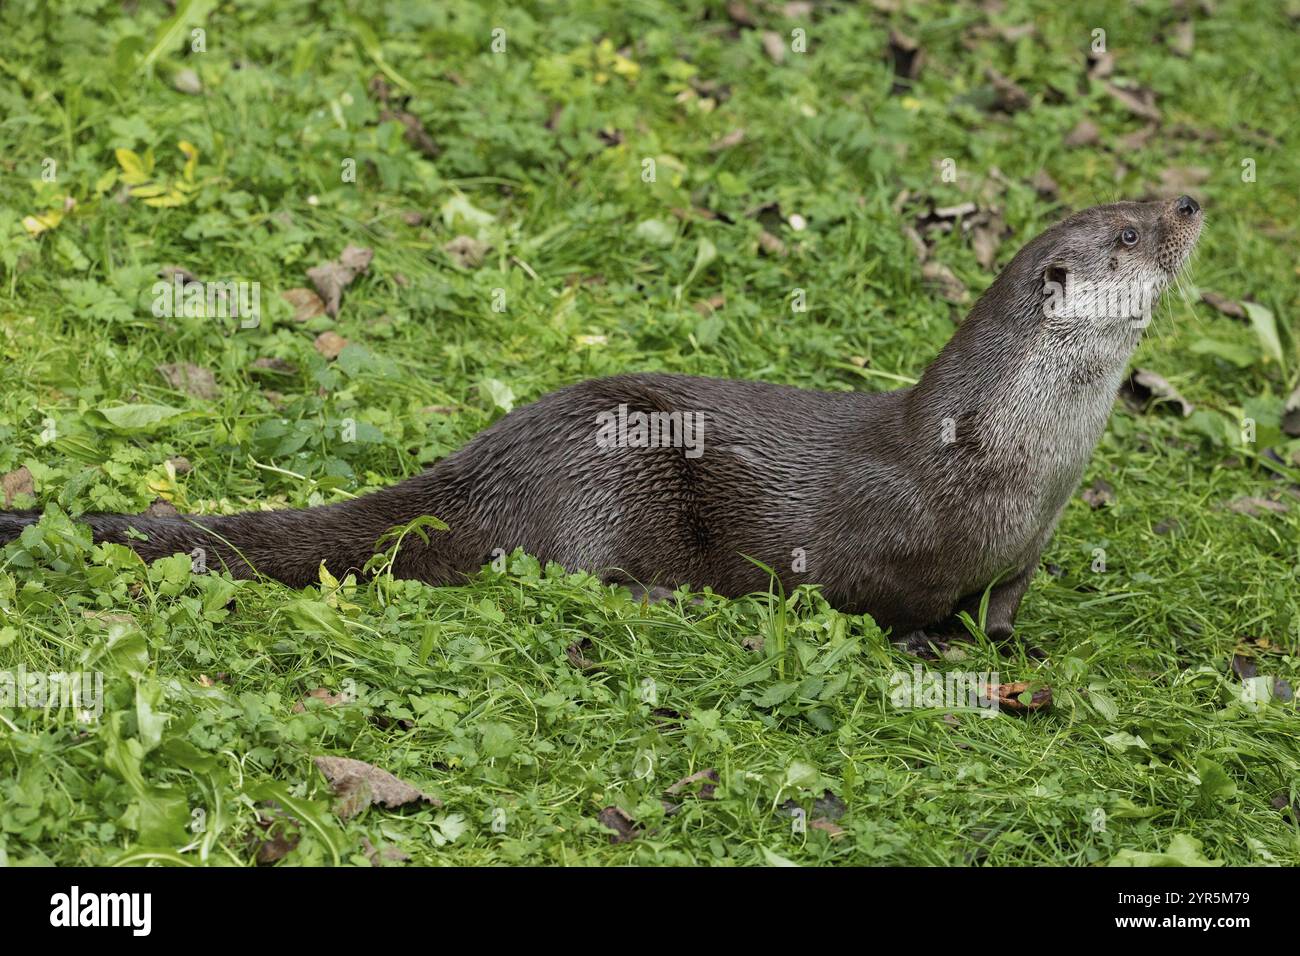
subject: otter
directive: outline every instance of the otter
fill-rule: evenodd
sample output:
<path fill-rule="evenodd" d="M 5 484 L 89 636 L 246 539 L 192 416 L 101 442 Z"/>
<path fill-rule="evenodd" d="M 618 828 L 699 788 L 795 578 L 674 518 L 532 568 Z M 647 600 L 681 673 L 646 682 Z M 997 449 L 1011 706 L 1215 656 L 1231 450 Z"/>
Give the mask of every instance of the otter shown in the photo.
<path fill-rule="evenodd" d="M 595 573 L 654 597 L 684 585 L 734 597 L 770 588 L 772 571 L 785 589 L 814 583 L 834 608 L 864 614 L 913 646 L 954 626 L 957 612 L 976 614 L 987 591 L 986 635 L 998 640 L 1011 637 L 1017 611 L 1055 526 L 1107 422 L 1123 374 L 1157 296 L 1182 268 L 1200 235 L 1204 215 L 1196 201 L 1185 195 L 1171 201 L 1121 202 L 1078 211 L 1028 242 L 998 275 L 915 385 L 886 393 L 829 393 L 763 383 L 661 374 L 627 374 L 573 384 L 510 413 L 417 477 L 347 502 L 305 509 L 194 517 L 83 515 L 96 541 L 124 543 L 149 560 L 198 548 L 237 579 L 264 575 L 298 588 L 315 582 L 322 562 L 335 577 L 363 569 L 390 529 L 432 514 L 448 529 L 405 539 L 391 566 L 392 574 L 438 585 L 461 584 L 496 556 L 520 548 L 542 561 Z M 40 516 L 35 512 L 0 512 L 0 543 Z"/>

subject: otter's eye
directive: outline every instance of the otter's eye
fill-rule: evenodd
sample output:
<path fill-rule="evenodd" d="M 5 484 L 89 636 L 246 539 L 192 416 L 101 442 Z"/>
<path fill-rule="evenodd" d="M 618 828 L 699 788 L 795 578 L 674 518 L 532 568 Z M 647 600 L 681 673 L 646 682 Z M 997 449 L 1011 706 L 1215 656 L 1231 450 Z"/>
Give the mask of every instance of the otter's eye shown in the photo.
<path fill-rule="evenodd" d="M 1136 230 L 1132 228 L 1126 228 L 1121 232 L 1120 237 L 1123 244 L 1127 246 L 1133 246 L 1138 242 L 1139 236 Z"/>

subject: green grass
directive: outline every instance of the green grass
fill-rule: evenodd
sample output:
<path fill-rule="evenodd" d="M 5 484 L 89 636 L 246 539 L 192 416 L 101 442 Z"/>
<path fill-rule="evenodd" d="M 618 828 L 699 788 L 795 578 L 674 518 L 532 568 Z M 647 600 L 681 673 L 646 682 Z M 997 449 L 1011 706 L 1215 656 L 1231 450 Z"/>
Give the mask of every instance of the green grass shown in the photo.
<path fill-rule="evenodd" d="M 0 862 L 251 864 L 260 810 L 296 818 L 301 839 L 283 863 L 362 862 L 363 838 L 424 864 L 575 863 L 1107 864 L 1170 850 L 1179 861 L 1300 864 L 1296 801 L 1300 724 L 1294 703 L 1244 701 L 1233 654 L 1254 655 L 1260 675 L 1300 682 L 1300 502 L 1281 493 L 1297 481 L 1296 443 L 1277 424 L 1300 363 L 1296 264 L 1300 179 L 1292 153 L 1300 38 L 1280 5 L 1225 2 L 1197 21 L 1190 58 L 1169 49 L 1179 15 L 1166 4 L 1099 3 L 1085 13 L 1012 0 L 994 24 L 1037 23 L 1035 35 L 1004 42 L 975 7 L 932 2 L 891 16 L 864 4 L 818 4 L 811 14 L 752 3 L 759 29 L 738 28 L 720 3 L 390 3 L 383 6 L 274 2 L 167 5 L 10 0 L 0 21 L 0 475 L 28 467 L 46 522 L 0 553 L 0 670 L 103 672 L 104 716 L 86 725 L 69 709 L 0 708 Z M 936 665 L 1049 684 L 1053 709 L 991 719 L 890 706 L 890 677 L 913 666 L 869 620 L 833 612 L 814 592 L 641 607 L 614 589 L 519 556 L 463 588 L 436 589 L 393 580 L 306 591 L 190 573 L 187 557 L 144 566 L 123 547 L 94 548 L 64 514 L 141 510 L 161 495 L 187 513 L 337 501 L 415 474 L 516 405 L 583 377 L 660 369 L 835 389 L 886 389 L 917 375 L 950 334 L 956 311 L 928 286 L 902 228 L 932 205 L 996 205 L 1009 228 L 997 264 L 1067 208 L 1146 195 L 1167 168 L 1203 166 L 1207 228 L 1181 293 L 1168 294 L 1134 363 L 1165 375 L 1198 409 L 1191 418 L 1119 404 L 1084 481 L 1108 480 L 1116 500 L 1099 511 L 1073 500 L 1020 613 L 1019 632 L 1051 654 L 1045 666 L 976 643 Z M 261 283 L 262 324 L 153 316 L 151 286 L 161 266 Z M 310 757 L 326 753 L 369 761 L 439 797 L 445 806 L 373 807 L 344 822 Z M 297 323 L 281 295 L 350 242 L 375 249 L 373 266 L 345 292 L 340 316 Z M 1093 29 L 1105 28 L 1118 79 L 1156 90 L 1162 129 L 1139 149 L 1116 145 L 1143 125 L 1084 73 Z M 153 151 L 161 177 L 183 182 L 181 140 L 198 149 L 193 189 L 168 209 L 123 196 L 115 150 Z M 441 150 L 428 158 L 380 115 L 368 83 L 380 71 Z M 1278 345 L 1198 302 L 1197 286 L 1261 304 L 1276 318 Z M 889 27 L 919 39 L 927 57 L 914 90 L 890 96 Z M 993 279 L 962 234 L 936 234 L 934 252 L 976 295 Z M 210 400 L 173 390 L 154 368 L 184 362 L 211 369 L 222 392 Z M 1034 105 L 1011 115 L 989 110 L 989 65 L 1021 84 Z M 825 790 L 837 796 L 841 835 L 793 827 L 789 805 L 819 817 Z M 758 32 L 806 29 L 809 50 L 772 63 Z M 462 233 L 493 246 L 480 268 L 458 268 L 442 247 Z M 102 413 L 130 403 L 168 406 L 178 414 L 133 429 Z M 640 826 L 635 841 L 613 845 L 597 814 L 618 805 Z M 663 795 L 676 780 L 712 767 L 717 799 Z M 1240 514 L 1227 501 L 1280 494 L 1290 511 Z M 1085 116 L 1101 129 L 1100 144 L 1066 149 L 1061 140 Z M 35 238 L 21 220 L 65 205 L 77 205 Z M 312 347 L 326 329 L 351 343 L 333 362 Z M 293 706 L 316 687 L 349 695 L 347 704 Z M 1041 197 L 1028 183 L 1041 168 L 1061 184 L 1059 202 Z M 799 232 L 755 211 L 771 203 L 809 223 Z M 787 243 L 788 257 L 758 252 L 763 227 Z M 201 95 L 175 89 L 182 69 L 198 75 Z M 206 52 L 190 53 L 189 26 L 205 28 Z M 1244 415 L 1257 420 L 1255 444 L 1237 438 Z M 180 454 L 194 469 L 178 477 L 165 464 Z M 942 159 L 956 160 L 957 182 L 940 180 Z M 356 183 L 340 181 L 344 159 L 356 159 Z M 1256 182 L 1241 181 L 1242 158 L 1256 161 Z M 742 142 L 709 149 L 737 128 Z"/>

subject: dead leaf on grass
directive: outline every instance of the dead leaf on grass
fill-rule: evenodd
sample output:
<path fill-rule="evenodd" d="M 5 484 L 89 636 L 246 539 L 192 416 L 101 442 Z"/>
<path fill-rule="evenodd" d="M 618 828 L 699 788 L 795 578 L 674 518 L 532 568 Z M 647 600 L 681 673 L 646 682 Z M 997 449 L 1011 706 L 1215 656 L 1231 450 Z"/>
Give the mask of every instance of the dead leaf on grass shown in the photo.
<path fill-rule="evenodd" d="M 348 244 L 336 260 L 326 261 L 306 272 L 324 303 L 325 312 L 332 317 L 337 316 L 343 290 L 353 282 L 357 276 L 366 272 L 373 258 L 373 249 Z"/>
<path fill-rule="evenodd" d="M 441 808 L 442 802 L 382 769 L 363 761 L 343 757 L 319 756 L 313 758 L 313 762 L 329 783 L 333 792 L 339 799 L 335 809 L 340 819 L 349 819 L 370 805 L 380 805 L 391 809 L 415 802 L 425 802 Z"/>

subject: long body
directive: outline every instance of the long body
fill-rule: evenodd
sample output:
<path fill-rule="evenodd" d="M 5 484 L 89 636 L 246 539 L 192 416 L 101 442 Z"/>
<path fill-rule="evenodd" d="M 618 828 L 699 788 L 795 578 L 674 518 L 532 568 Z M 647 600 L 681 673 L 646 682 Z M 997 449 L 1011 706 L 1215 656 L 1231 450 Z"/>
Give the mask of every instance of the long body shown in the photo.
<path fill-rule="evenodd" d="M 1073 328 L 1043 315 L 1041 276 L 1084 229 L 1108 235 L 1111 217 L 1153 219 L 1152 230 L 1169 232 L 1153 248 L 1153 259 L 1177 238 L 1179 266 L 1200 230 L 1200 215 L 1153 203 L 1098 207 L 1054 227 L 1025 247 L 992 285 L 916 386 L 887 393 L 817 392 L 770 384 L 655 374 L 623 375 L 565 387 L 507 415 L 429 471 L 371 495 L 327 507 L 214 517 L 85 516 L 98 540 L 125 542 L 149 559 L 203 547 L 210 564 L 245 578 L 259 573 L 299 587 L 315 581 L 321 560 L 337 576 L 365 565 L 386 530 L 430 513 L 446 522 L 451 530 L 405 541 L 393 571 L 437 585 L 459 584 L 498 554 L 521 548 L 540 559 L 601 574 L 606 580 L 650 587 L 707 586 L 730 597 L 768 588 L 769 578 L 755 560 L 777 571 L 785 587 L 816 583 L 835 607 L 868 614 L 898 634 L 938 625 L 994 585 L 987 624 L 990 635 L 1007 636 L 1038 559 L 1101 433 L 1141 327 L 1128 320 Z M 600 427 L 621 405 L 624 413 L 678 413 L 700 423 L 696 446 L 627 447 L 600 442 Z M 11 538 L 34 514 L 0 513 L 0 540 Z M 1069 269 L 1106 269 L 1074 258 Z M 127 537 L 128 528 L 145 534 L 148 542 Z M 1099 210 L 1117 210 L 1100 226 Z"/>

